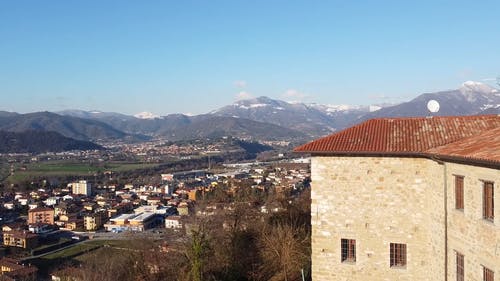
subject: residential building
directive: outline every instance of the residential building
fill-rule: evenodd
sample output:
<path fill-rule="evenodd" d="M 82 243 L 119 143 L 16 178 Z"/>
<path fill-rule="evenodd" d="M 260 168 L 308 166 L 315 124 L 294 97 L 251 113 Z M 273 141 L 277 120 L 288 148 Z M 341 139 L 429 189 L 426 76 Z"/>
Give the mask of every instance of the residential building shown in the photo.
<path fill-rule="evenodd" d="M 38 244 L 38 235 L 32 233 L 27 231 L 11 231 L 9 232 L 5 232 L 3 235 L 3 245 L 5 246 L 18 247 L 26 249 L 31 249 L 35 248 Z"/>
<path fill-rule="evenodd" d="M 60 200 L 60 197 L 54 196 L 55 197 L 50 197 L 48 198 L 44 201 L 45 205 L 49 206 L 53 206 L 58 204 Z"/>
<path fill-rule="evenodd" d="M 96 213 L 95 213 L 84 216 L 84 229 L 87 231 L 93 231 L 97 230 L 102 227 L 106 218 L 106 214 L 103 212 L 98 212 Z"/>
<path fill-rule="evenodd" d="M 126 213 L 133 210 L 133 204 L 129 202 L 125 203 L 121 203 L 114 206 L 113 208 L 109 209 L 108 210 L 108 217 L 110 217 L 110 218 L 121 214 Z"/>
<path fill-rule="evenodd" d="M 189 203 L 187 202 L 181 202 L 177 207 L 178 214 L 182 216 L 187 216 L 191 214 L 192 210 Z"/>
<path fill-rule="evenodd" d="M 54 224 L 54 209 L 47 207 L 38 207 L 28 211 L 28 224 L 37 224 L 41 223 L 46 224 Z"/>
<path fill-rule="evenodd" d="M 181 216 L 170 216 L 165 219 L 165 228 L 178 229 L 182 228 Z"/>
<path fill-rule="evenodd" d="M 38 271 L 37 267 L 31 265 L 29 266 L 22 265 L 20 261 L 14 259 L 8 258 L 0 258 L 0 280 L 35 280 L 37 271 Z"/>
<path fill-rule="evenodd" d="M 481 116 L 373 119 L 299 147 L 294 151 L 312 154 L 311 167 L 312 281 L 341 280 L 386 280 L 406 280 L 410 281 L 427 280 L 443 281 L 450 280 L 472 280 L 483 281 L 500 280 L 500 207 L 500 198 L 498 188 L 500 181 L 500 115 L 485 115 Z"/>
<path fill-rule="evenodd" d="M 38 224 L 29 225 L 28 230 L 32 233 L 39 234 L 43 234 L 51 232 L 58 229 L 57 228 L 57 227 L 53 225 L 45 224 L 40 224 L 42 223 Z"/>
<path fill-rule="evenodd" d="M 74 194 L 79 194 L 87 196 L 90 196 L 91 194 L 91 184 L 84 180 L 80 180 L 80 181 L 72 183 L 71 182 L 72 192 Z"/>
<path fill-rule="evenodd" d="M 80 230 L 84 228 L 84 220 L 81 218 L 71 218 L 66 222 L 63 228 L 68 230 L 73 231 Z"/>

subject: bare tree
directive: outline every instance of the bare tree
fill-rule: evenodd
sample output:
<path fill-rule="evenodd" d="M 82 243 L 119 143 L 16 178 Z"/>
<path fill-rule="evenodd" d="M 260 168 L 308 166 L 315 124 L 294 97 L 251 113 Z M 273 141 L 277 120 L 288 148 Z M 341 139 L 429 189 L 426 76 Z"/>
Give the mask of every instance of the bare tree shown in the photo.
<path fill-rule="evenodd" d="M 261 235 L 260 249 L 263 257 L 263 270 L 269 274 L 269 280 L 276 281 L 287 281 L 300 280 L 301 273 L 301 269 L 307 266 L 309 259 L 309 237 L 304 228 L 280 223 L 264 230 Z"/>

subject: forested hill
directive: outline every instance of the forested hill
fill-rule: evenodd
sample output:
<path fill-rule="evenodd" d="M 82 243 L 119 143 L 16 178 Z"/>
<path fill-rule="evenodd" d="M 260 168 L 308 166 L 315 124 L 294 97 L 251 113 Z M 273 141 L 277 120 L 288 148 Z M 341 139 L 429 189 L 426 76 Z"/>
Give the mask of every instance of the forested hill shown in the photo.
<path fill-rule="evenodd" d="M 0 153 L 34 153 L 55 152 L 59 152 L 73 150 L 86 150 L 103 149 L 103 147 L 92 142 L 76 140 L 71 138 L 65 137 L 60 134 L 55 132 L 31 130 L 30 131 L 18 132 L 14 132 L 0 131 Z"/>

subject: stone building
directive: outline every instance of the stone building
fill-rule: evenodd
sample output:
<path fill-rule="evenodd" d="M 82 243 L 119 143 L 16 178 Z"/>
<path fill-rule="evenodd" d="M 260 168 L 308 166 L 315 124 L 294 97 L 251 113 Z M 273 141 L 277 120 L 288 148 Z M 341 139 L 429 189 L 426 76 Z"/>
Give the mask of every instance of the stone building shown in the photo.
<path fill-rule="evenodd" d="M 500 182 L 500 115 L 484 115 L 480 116 L 373 119 L 299 147 L 294 151 L 311 154 L 312 181 L 311 186 L 312 262 L 312 277 L 313 281 L 346 280 L 406 280 L 410 281 L 427 280 L 461 280 L 484 281 L 500 280 L 500 208 L 494 208 L 500 205 L 498 186 Z"/>

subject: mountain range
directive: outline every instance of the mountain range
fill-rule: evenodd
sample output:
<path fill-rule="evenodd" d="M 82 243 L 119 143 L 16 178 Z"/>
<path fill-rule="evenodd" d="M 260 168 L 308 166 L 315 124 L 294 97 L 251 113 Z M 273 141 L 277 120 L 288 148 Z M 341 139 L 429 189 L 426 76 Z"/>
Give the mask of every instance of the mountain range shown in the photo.
<path fill-rule="evenodd" d="M 133 116 L 110 112 L 71 110 L 67 110 L 55 113 L 45 112 L 22 114 L 7 112 L 0 112 L 0 130 L 18 132 L 30 130 L 55 131 L 66 137 L 88 141 L 123 140 L 128 141 L 139 141 L 155 137 L 162 137 L 170 140 L 174 140 L 231 136 L 243 139 L 261 140 L 284 140 L 301 142 L 329 134 L 370 118 L 414 116 L 427 116 L 431 114 L 426 107 L 428 100 L 437 100 L 440 104 L 440 111 L 431 115 L 452 115 L 500 114 L 500 91 L 483 83 L 467 81 L 459 89 L 422 94 L 407 102 L 388 106 L 357 106 L 292 103 L 265 97 L 242 100 L 202 115 L 190 116 L 179 114 L 160 116 L 145 112 Z"/>

